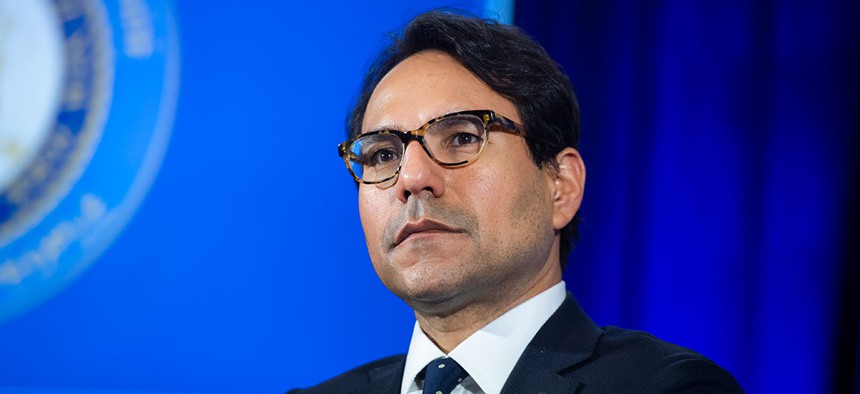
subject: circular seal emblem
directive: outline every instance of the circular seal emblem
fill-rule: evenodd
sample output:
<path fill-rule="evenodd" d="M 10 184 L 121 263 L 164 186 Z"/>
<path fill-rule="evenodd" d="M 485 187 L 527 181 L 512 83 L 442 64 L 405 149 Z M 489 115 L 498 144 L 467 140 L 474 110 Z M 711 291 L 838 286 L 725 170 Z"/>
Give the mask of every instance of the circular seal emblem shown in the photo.
<path fill-rule="evenodd" d="M 92 263 L 132 215 L 152 181 L 167 144 L 178 88 L 178 45 L 170 0 L 0 0 L 0 322 L 26 311 L 60 291 Z"/>

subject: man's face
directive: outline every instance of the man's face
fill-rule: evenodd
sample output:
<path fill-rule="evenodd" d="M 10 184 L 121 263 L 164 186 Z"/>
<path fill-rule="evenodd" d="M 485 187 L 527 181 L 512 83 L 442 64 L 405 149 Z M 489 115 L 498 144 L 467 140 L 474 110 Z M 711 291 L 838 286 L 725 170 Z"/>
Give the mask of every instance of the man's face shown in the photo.
<path fill-rule="evenodd" d="M 538 280 L 548 274 L 560 276 L 558 265 L 558 242 L 552 220 L 553 180 L 550 170 L 540 169 L 533 162 L 524 138 L 509 133 L 494 131 L 489 134 L 489 143 L 477 161 L 464 167 L 444 168 L 435 163 L 416 142 L 410 143 L 405 151 L 401 170 L 395 184 L 387 187 L 362 184 L 359 189 L 360 215 L 371 259 L 377 273 L 385 285 L 419 312 L 438 314 L 452 313 L 470 305 L 498 305 L 518 298 L 533 288 Z M 377 86 L 368 103 L 362 127 L 363 133 L 381 129 L 414 130 L 432 118 L 456 111 L 488 109 L 521 124 L 518 112 L 513 103 L 495 92 L 454 59 L 440 52 L 426 51 L 407 58 L 388 73 Z"/>

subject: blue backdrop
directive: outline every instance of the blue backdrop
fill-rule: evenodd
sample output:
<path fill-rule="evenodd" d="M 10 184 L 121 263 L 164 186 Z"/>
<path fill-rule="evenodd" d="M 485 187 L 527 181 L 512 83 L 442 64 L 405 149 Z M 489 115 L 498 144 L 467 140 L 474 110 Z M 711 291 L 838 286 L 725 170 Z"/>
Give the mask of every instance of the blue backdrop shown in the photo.
<path fill-rule="evenodd" d="M 858 118 L 860 54 L 860 3 L 844 1 L 748 1 L 711 2 L 614 0 L 599 2 L 538 1 L 518 2 L 515 21 L 540 40 L 570 74 L 583 108 L 583 154 L 588 170 L 583 237 L 565 278 L 597 323 L 643 328 L 658 336 L 697 349 L 729 369 L 749 392 L 860 392 L 857 380 L 858 253 Z"/>
<path fill-rule="evenodd" d="M 857 369 L 857 176 L 858 6 L 847 2 L 733 2 L 717 4 L 615 0 L 600 2 L 531 1 L 518 3 L 514 21 L 536 37 L 569 72 L 583 108 L 583 154 L 588 170 L 582 237 L 565 276 L 569 287 L 597 322 L 647 330 L 663 338 L 700 351 L 733 372 L 749 392 L 850 392 Z M 176 2 L 181 48 L 181 88 L 172 137 L 160 172 L 134 219 L 94 265 L 56 298 L 0 326 L 0 387 L 12 386 L 226 393 L 273 392 L 314 383 L 363 362 L 406 350 L 414 319 L 410 310 L 379 283 L 368 260 L 357 214 L 355 187 L 333 149 L 343 137 L 344 116 L 372 54 L 385 43 L 384 32 L 397 30 L 412 15 L 445 3 L 431 2 L 318 2 L 298 6 L 272 1 L 241 5 L 226 1 Z M 483 15 L 483 1 L 461 1 L 453 5 Z"/>
<path fill-rule="evenodd" d="M 0 388 L 11 386 L 191 392 L 282 392 L 290 387 L 310 385 L 365 361 L 404 351 L 414 322 L 411 311 L 379 283 L 368 259 L 356 209 L 356 189 L 334 148 L 343 139 L 346 110 L 374 53 L 387 42 L 385 33 L 398 30 L 414 14 L 446 4 L 441 1 L 424 1 L 308 2 L 299 4 L 271 1 L 240 4 L 232 1 L 174 2 L 179 34 L 181 60 L 180 91 L 170 143 L 157 178 L 132 222 L 85 274 L 50 301 L 0 326 Z M 483 1 L 457 1 L 457 7 L 482 15 Z M 116 9 L 118 1 L 105 1 Z"/>

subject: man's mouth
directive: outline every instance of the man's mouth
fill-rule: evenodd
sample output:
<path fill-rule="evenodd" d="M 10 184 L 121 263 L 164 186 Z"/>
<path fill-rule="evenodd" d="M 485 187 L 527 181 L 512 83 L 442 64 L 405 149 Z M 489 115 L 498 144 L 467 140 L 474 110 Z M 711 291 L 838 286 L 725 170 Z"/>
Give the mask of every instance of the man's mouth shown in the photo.
<path fill-rule="evenodd" d="M 399 245 L 411 237 L 424 234 L 437 233 L 460 233 L 462 230 L 428 219 L 423 219 L 419 221 L 407 223 L 397 232 L 394 242 L 394 247 Z"/>

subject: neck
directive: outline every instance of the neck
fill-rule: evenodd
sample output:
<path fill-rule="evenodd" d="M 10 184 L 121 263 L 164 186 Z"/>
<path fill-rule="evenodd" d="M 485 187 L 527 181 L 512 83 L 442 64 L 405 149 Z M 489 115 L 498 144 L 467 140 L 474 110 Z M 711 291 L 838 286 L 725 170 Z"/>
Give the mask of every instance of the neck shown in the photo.
<path fill-rule="evenodd" d="M 560 267 L 556 264 L 548 270 L 529 286 L 519 289 L 501 289 L 498 293 L 491 296 L 485 301 L 471 303 L 450 313 L 441 314 L 423 312 L 417 309 L 415 311 L 416 319 L 424 332 L 444 353 L 448 354 L 461 343 L 473 334 L 508 311 L 548 289 L 561 281 L 562 277 Z"/>

